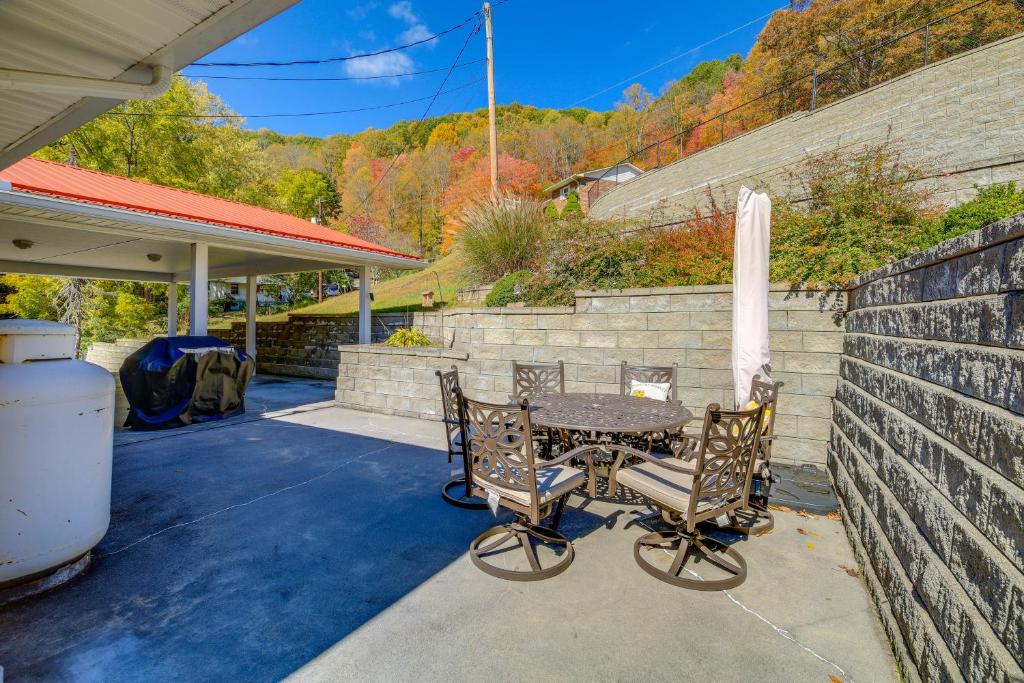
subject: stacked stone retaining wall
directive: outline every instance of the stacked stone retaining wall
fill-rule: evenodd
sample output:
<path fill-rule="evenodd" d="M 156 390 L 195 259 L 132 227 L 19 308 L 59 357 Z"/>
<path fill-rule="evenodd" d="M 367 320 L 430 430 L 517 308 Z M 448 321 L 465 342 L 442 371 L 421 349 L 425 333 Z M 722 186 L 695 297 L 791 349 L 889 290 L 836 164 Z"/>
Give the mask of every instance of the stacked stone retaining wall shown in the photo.
<path fill-rule="evenodd" d="M 635 218 L 659 221 L 690 217 L 694 207 L 706 208 L 709 189 L 733 202 L 741 185 L 767 187 L 779 194 L 802 195 L 803 191 L 788 175 L 810 155 L 847 147 L 891 140 L 901 147 L 903 161 L 923 166 L 930 177 L 924 181 L 947 206 L 973 198 L 976 186 L 1024 179 L 1024 33 L 935 63 L 813 111 L 794 114 L 663 167 L 648 172 L 603 194 L 589 210 L 594 218 Z"/>
<path fill-rule="evenodd" d="M 439 388 L 434 371 L 455 365 L 460 369 L 462 386 L 470 395 L 485 401 L 505 402 L 510 398 L 512 362 L 565 362 L 567 392 L 619 392 L 619 364 L 624 360 L 632 364 L 679 365 L 679 399 L 699 416 L 710 403 L 733 405 L 731 361 L 732 294 L 730 286 L 716 286 L 582 292 L 576 294 L 576 307 L 538 308 L 467 308 L 438 313 L 415 313 L 415 324 L 436 340 L 444 339 L 444 349 L 389 349 L 376 346 L 341 346 L 337 401 L 347 407 L 435 419 L 440 417 Z M 775 284 L 770 293 L 769 320 L 774 378 L 785 382 L 776 425 L 778 437 L 774 453 L 780 462 L 824 464 L 842 339 L 842 294 L 813 292 Z"/>
<path fill-rule="evenodd" d="M 828 460 L 849 536 L 866 568 L 866 576 L 907 679 L 997 681 L 1024 680 L 1024 330 L 1024 216 L 1020 216 L 960 237 L 857 279 L 850 294 Z"/>

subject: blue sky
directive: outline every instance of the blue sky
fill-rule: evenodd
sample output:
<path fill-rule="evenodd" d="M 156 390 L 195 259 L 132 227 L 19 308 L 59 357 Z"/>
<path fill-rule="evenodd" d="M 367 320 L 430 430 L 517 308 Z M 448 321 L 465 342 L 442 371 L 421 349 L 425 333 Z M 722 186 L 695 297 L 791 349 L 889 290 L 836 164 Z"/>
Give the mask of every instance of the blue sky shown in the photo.
<path fill-rule="evenodd" d="M 656 94 L 667 81 L 681 77 L 700 61 L 749 51 L 769 12 L 784 4 L 779 0 L 746 0 L 730 3 L 639 0 L 631 3 L 597 0 L 567 3 L 536 0 L 510 0 L 494 9 L 496 90 L 498 102 L 561 108 L 577 104 L 600 110 L 611 109 L 628 83 L 640 82 Z M 408 43 L 458 24 L 481 6 L 473 0 L 428 1 L 424 0 L 305 0 L 199 61 L 224 62 L 281 61 L 351 55 Z M 358 81 L 280 82 L 207 78 L 209 88 L 240 114 L 312 112 L 373 107 L 422 98 L 426 100 L 395 107 L 327 116 L 249 119 L 246 127 L 323 136 L 339 132 L 350 133 L 420 117 L 444 77 L 445 70 L 421 75 Z M 281 67 L 187 67 L 184 72 L 195 77 L 218 75 L 257 77 L 366 77 L 447 68 L 455 58 L 473 24 L 426 44 L 381 56 L 330 64 Z M 468 65 L 454 69 L 443 94 L 429 111 L 432 115 L 486 106 L 485 64 L 485 43 L 482 31 L 471 39 L 460 62 Z"/>

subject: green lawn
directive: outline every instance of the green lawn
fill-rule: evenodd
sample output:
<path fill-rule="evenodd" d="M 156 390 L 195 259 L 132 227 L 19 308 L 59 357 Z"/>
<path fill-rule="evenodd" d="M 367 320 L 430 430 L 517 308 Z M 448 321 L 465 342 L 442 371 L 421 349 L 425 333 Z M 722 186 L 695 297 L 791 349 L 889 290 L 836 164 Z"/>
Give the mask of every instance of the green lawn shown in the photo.
<path fill-rule="evenodd" d="M 458 290 L 470 284 L 463 259 L 456 253 L 452 253 L 421 271 L 414 271 L 394 279 L 374 284 L 373 290 L 374 300 L 372 308 L 374 312 L 421 311 L 421 291 L 431 290 L 435 292 L 435 304 L 439 305 L 442 300 L 447 307 L 454 304 Z M 338 315 L 358 313 L 358 292 L 350 292 L 327 299 L 323 302 L 281 313 L 258 317 L 262 321 L 286 321 L 289 315 Z M 440 296 L 438 290 L 438 280 L 440 284 Z"/>

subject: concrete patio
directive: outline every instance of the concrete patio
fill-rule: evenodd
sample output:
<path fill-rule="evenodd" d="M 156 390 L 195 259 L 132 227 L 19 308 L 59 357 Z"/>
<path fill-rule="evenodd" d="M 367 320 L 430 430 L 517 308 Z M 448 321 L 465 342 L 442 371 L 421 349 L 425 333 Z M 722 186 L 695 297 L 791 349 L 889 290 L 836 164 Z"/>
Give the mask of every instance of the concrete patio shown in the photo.
<path fill-rule="evenodd" d="M 446 462 L 439 423 L 351 411 L 332 405 L 333 382 L 260 377 L 251 387 L 247 414 L 226 422 L 168 431 L 116 436 L 112 524 L 87 574 L 53 593 L 0 609 L 0 662 L 8 680 L 276 680 L 292 675 L 299 680 L 695 680 L 800 680 L 895 681 L 894 661 L 861 578 L 851 576 L 839 565 L 856 566 L 840 522 L 779 512 L 774 533 L 738 543 L 751 568 L 747 583 L 726 593 L 700 593 L 674 588 L 645 575 L 632 561 L 632 541 L 642 530 L 628 523 L 636 507 L 572 497 L 561 526 L 576 548 L 576 562 L 558 578 L 531 584 L 508 583 L 485 575 L 471 565 L 465 551 L 472 537 L 493 523 L 489 512 L 459 510 L 442 503 L 438 489 L 455 468 Z"/>

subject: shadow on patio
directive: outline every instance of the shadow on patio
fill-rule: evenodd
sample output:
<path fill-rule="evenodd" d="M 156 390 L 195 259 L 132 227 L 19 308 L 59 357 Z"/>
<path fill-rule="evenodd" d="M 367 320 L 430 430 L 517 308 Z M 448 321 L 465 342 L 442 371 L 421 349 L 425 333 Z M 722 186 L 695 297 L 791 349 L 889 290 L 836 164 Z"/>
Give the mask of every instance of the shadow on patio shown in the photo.
<path fill-rule="evenodd" d="M 729 593 L 698 594 L 664 585 L 641 573 L 630 556 L 636 526 L 623 530 L 630 508 L 599 500 L 580 510 L 581 499 L 573 497 L 562 528 L 576 544 L 577 560 L 564 575 L 536 584 L 511 584 L 482 574 L 464 557 L 471 538 L 492 523 L 490 512 L 460 510 L 443 504 L 438 489 L 454 467 L 444 462 L 439 424 L 324 407 L 294 406 L 300 410 L 189 431 L 148 433 L 115 449 L 113 521 L 88 573 L 60 590 L 1 610 L 0 660 L 10 680 L 276 680 L 294 672 L 309 679 L 630 678 L 677 680 L 699 674 L 732 681 L 763 670 L 788 678 L 887 680 L 894 676 L 891 659 L 861 583 L 835 567 L 840 561 L 854 565 L 839 523 L 781 515 L 775 534 L 743 543 L 752 571 L 747 583 Z M 261 391 L 297 389 L 264 382 Z M 812 536 L 794 533 L 797 524 Z"/>

